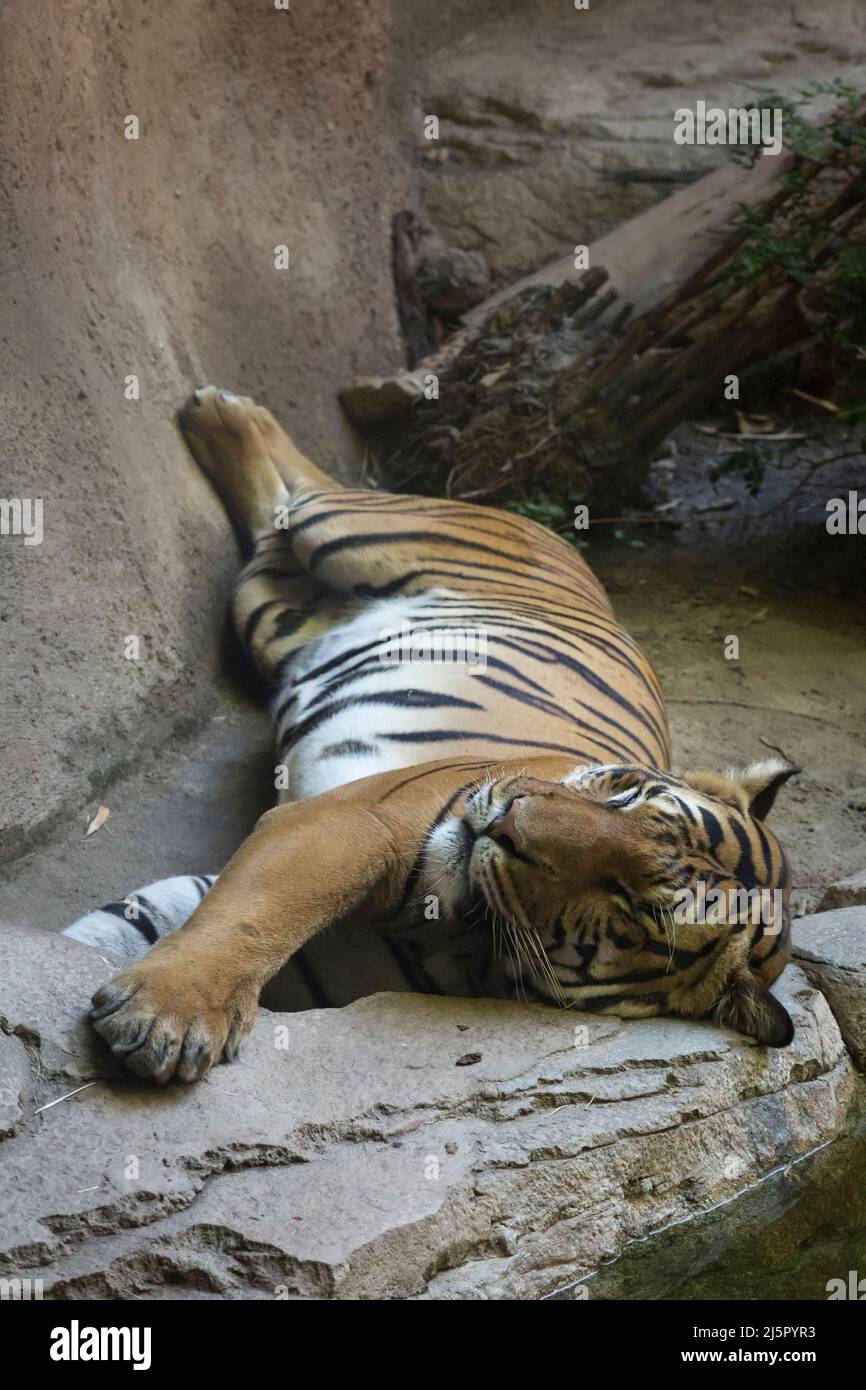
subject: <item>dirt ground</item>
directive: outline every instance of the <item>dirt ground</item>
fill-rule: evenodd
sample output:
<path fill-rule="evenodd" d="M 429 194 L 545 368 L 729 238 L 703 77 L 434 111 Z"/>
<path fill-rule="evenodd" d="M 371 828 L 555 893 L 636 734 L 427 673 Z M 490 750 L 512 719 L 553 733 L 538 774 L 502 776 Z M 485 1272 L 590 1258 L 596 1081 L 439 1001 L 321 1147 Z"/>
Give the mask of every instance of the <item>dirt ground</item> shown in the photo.
<path fill-rule="evenodd" d="M 778 748 L 803 769 L 781 795 L 772 819 L 796 870 L 795 912 L 810 911 L 831 882 L 866 866 L 866 617 L 863 601 L 863 537 L 828 535 L 824 524 L 826 499 L 866 479 L 863 459 L 847 457 L 857 441 L 810 421 L 800 464 L 769 467 L 762 492 L 753 499 L 741 479 L 710 480 L 711 470 L 732 443 L 684 425 L 652 470 L 653 482 L 638 516 L 678 498 L 665 523 L 597 526 L 586 557 L 605 581 L 619 615 L 653 659 L 666 690 L 677 768 L 723 768 L 768 756 Z M 230 669 L 216 689 L 212 717 L 192 738 L 168 744 L 134 775 L 104 789 L 85 815 L 68 818 L 52 839 L 11 865 L 0 894 L 0 920 L 55 931 L 89 909 L 169 874 L 217 872 L 269 803 L 272 761 L 269 720 Z M 85 840 L 86 822 L 101 800 L 112 812 L 103 828 Z M 723 641 L 732 634 L 740 638 L 739 660 L 726 660 Z M 812 473 L 816 457 L 827 465 Z"/>
<path fill-rule="evenodd" d="M 724 418 L 685 425 L 676 432 L 651 470 L 651 483 L 640 516 L 664 505 L 665 525 L 624 523 L 593 558 L 619 613 L 653 658 L 666 691 L 677 767 L 724 767 L 781 752 L 803 770 L 785 789 L 773 813 L 773 824 L 791 856 L 797 887 L 794 911 L 812 911 L 827 884 L 866 866 L 866 549 L 863 536 L 827 534 L 827 500 L 866 486 L 861 431 L 787 406 L 777 395 L 775 430 L 803 438 L 784 447 L 757 442 L 752 451 L 765 461 L 764 479 L 756 497 L 736 472 L 713 480 L 714 471 L 743 443 L 726 435 L 734 422 Z M 739 637 L 739 659 L 725 659 L 725 638 Z"/>
<path fill-rule="evenodd" d="M 651 653 L 666 691 L 677 768 L 737 766 L 781 751 L 803 768 L 778 801 L 771 820 L 794 865 L 796 914 L 813 910 L 828 884 L 864 867 L 866 860 L 866 709 L 866 648 L 863 621 L 848 604 L 819 593 L 802 598 L 743 568 L 756 594 L 745 594 L 738 586 L 721 587 L 698 558 L 669 565 L 657 553 L 646 564 L 634 560 L 606 574 L 619 613 Z M 721 654 L 725 635 L 742 633 L 739 662 L 726 661 Z"/>

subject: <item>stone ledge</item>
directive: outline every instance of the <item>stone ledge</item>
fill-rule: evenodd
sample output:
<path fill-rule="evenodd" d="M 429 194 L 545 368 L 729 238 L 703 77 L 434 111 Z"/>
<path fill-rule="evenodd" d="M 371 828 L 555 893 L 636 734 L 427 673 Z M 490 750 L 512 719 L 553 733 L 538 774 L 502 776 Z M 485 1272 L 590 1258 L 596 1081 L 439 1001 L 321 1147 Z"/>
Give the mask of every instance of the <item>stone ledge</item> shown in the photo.
<path fill-rule="evenodd" d="M 794 925 L 794 956 L 809 980 L 826 998 L 838 1023 L 846 1046 L 861 1069 L 866 1068 L 866 907 L 851 906 L 800 918 Z"/>
<path fill-rule="evenodd" d="M 838 881 L 828 888 L 819 902 L 816 911 L 816 915 L 835 909 L 856 906 L 866 907 L 866 869 Z"/>
<path fill-rule="evenodd" d="M 10 967 L 0 985 L 0 1024 L 10 1050 L 3 1085 L 6 1137 L 0 1167 L 0 1275 L 43 1279 L 46 1298 L 148 1298 L 527 1299 L 551 1293 L 620 1251 L 628 1240 L 704 1209 L 833 1136 L 842 1124 L 854 1077 L 836 1023 L 824 1000 L 795 967 L 786 971 L 778 991 L 798 1026 L 793 1046 L 778 1053 L 706 1024 L 666 1019 L 622 1021 L 499 1002 L 379 994 L 342 1009 L 287 1015 L 261 1013 L 237 1065 L 217 1068 L 204 1084 L 155 1091 L 117 1075 L 82 1018 L 89 993 L 112 969 L 95 951 L 65 938 L 5 931 Z M 96 1083 L 48 1108 L 39 1108 L 92 1080 Z"/>

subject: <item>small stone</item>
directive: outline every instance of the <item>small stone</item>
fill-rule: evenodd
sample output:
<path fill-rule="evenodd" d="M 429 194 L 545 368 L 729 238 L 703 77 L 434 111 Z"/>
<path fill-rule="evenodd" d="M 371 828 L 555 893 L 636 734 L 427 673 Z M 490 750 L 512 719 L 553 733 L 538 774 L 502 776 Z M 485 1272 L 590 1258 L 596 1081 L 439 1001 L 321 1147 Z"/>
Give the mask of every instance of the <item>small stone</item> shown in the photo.
<path fill-rule="evenodd" d="M 368 425 L 389 418 L 413 407 L 423 397 L 423 385 L 411 372 L 401 370 L 386 377 L 369 376 L 356 378 L 350 385 L 339 392 L 339 398 L 347 414 L 355 424 Z"/>
<path fill-rule="evenodd" d="M 431 311 L 453 318 L 464 312 L 485 298 L 490 293 L 490 271 L 484 253 L 478 250 L 463 250 L 444 246 L 432 250 L 420 260 L 416 272 L 419 291 L 423 302 Z"/>
<path fill-rule="evenodd" d="M 835 909 L 856 906 L 866 906 L 866 868 L 857 873 L 836 882 L 827 889 L 818 904 L 816 912 L 826 912 Z M 866 789 L 863 789 L 862 796 L 864 806 L 866 806 Z"/>
<path fill-rule="evenodd" d="M 466 1053 L 456 1061 L 456 1066 L 469 1066 L 474 1065 L 482 1060 L 482 1054 L 478 1053 Z"/>

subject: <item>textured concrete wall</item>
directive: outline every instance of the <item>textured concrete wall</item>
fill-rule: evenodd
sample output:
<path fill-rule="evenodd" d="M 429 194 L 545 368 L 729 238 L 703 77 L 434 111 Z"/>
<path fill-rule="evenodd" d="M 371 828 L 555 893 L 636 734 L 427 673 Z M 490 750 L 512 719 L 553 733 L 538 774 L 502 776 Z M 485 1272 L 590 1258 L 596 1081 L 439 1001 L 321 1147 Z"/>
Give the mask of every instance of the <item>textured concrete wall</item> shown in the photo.
<path fill-rule="evenodd" d="M 218 664 L 219 616 L 237 554 L 221 508 L 186 453 L 172 415 L 192 386 L 210 379 L 265 397 L 307 449 L 348 471 L 358 454 L 333 394 L 354 373 L 400 357 L 390 278 L 390 219 L 407 200 L 399 144 L 405 73 L 394 83 L 400 44 L 389 0 L 346 6 L 336 0 L 296 3 L 285 13 L 260 0 L 185 0 L 179 5 L 131 6 L 96 0 L 62 7 L 36 0 L 6 16 L 2 63 L 4 179 L 0 193 L 0 498 L 43 498 L 43 543 L 25 546 L 23 536 L 0 536 L 0 756 L 5 773 L 0 821 L 0 859 L 16 853 L 30 836 L 93 794 L 118 766 L 206 709 Z M 289 246 L 290 270 L 275 270 L 274 246 Z M 126 635 L 142 639 L 139 662 L 124 657 Z M 125 400 L 125 377 L 140 380 L 140 400 Z M 123 137 L 128 115 L 140 119 L 140 139 Z"/>

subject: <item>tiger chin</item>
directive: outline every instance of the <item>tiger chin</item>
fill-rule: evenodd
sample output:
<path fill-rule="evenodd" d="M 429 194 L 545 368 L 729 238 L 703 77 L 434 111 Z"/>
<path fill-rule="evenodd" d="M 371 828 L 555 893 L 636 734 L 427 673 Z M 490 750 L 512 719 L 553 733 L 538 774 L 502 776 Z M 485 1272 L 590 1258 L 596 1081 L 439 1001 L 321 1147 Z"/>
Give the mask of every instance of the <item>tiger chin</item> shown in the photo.
<path fill-rule="evenodd" d="M 560 538 L 522 516 L 451 500 L 405 496 L 341 486 L 301 451 L 266 409 L 249 398 L 210 386 L 196 389 L 178 416 L 183 439 L 236 523 L 245 551 L 231 606 L 242 647 L 270 693 L 282 803 L 265 814 L 219 875 L 174 876 L 126 895 L 72 924 L 67 934 L 115 955 L 122 969 L 93 995 L 93 1026 L 130 1071 L 157 1083 L 198 1080 L 218 1061 L 235 1059 L 262 997 L 280 1007 L 334 1006 L 379 988 L 506 996 L 635 1018 L 664 1014 L 713 1020 L 777 1048 L 790 1043 L 794 1026 L 770 988 L 789 959 L 789 863 L 765 821 L 779 788 L 798 769 L 777 760 L 755 764 L 740 773 L 674 775 L 663 695 L 651 663 L 617 619 L 601 584 L 580 555 Z M 301 992 L 299 1004 L 278 993 L 291 978 Z"/>

